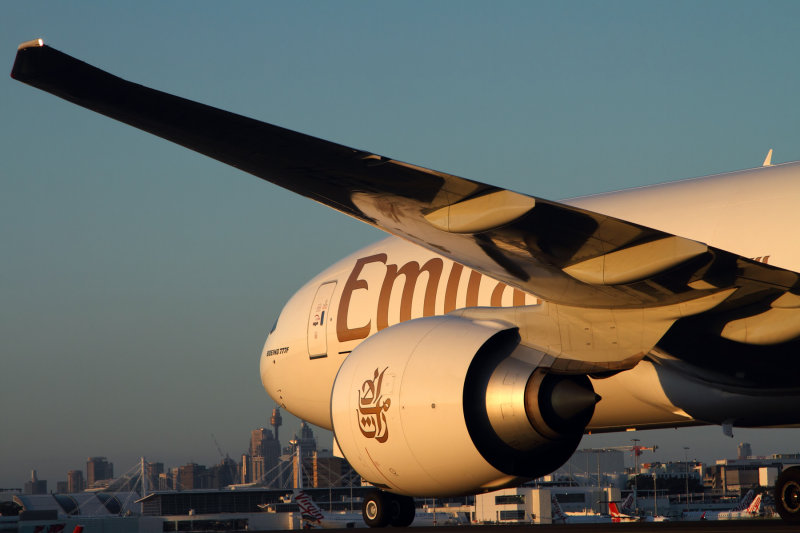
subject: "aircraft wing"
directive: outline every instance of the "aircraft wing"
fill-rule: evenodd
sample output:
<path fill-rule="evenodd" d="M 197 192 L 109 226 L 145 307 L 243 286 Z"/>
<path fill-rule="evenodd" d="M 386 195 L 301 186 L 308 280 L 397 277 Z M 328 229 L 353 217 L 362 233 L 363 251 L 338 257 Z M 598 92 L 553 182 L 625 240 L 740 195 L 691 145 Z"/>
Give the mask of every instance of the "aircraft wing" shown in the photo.
<path fill-rule="evenodd" d="M 366 151 L 354 149 L 195 102 L 126 81 L 36 41 L 21 45 L 11 74 L 13 78 L 206 155 L 326 205 L 393 234 L 398 235 L 492 277 L 560 305 L 602 308 L 643 308 L 679 304 L 723 291 L 734 292 L 721 306 L 732 310 L 760 302 L 761 312 L 776 300 L 791 308 L 800 307 L 800 283 L 796 273 L 770 266 L 700 243 L 604 215 L 404 163 Z"/>

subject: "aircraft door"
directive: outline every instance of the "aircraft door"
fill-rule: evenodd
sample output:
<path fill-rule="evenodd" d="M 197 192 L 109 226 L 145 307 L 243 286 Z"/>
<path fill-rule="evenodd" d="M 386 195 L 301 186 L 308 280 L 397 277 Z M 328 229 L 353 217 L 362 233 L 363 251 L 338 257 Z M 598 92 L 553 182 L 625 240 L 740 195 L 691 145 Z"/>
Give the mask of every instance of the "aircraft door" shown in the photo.
<path fill-rule="evenodd" d="M 308 352 L 311 359 L 323 357 L 327 357 L 327 323 L 332 320 L 329 312 L 330 304 L 336 284 L 336 282 L 329 282 L 321 285 L 317 291 L 311 307 L 308 324 Z"/>

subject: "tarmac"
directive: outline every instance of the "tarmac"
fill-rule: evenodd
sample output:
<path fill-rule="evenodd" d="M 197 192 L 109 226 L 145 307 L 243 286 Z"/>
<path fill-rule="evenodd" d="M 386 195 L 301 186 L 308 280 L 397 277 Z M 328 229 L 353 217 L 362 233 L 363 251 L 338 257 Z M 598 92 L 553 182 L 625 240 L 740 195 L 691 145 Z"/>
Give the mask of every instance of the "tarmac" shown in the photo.
<path fill-rule="evenodd" d="M 796 533 L 800 530 L 800 524 L 792 524 L 777 520 L 753 519 L 755 520 L 698 521 L 694 522 L 686 521 L 651 523 L 620 523 L 529 525 L 510 525 L 506 526 L 494 525 L 420 527 L 413 527 L 406 529 L 410 533 L 541 533 L 552 532 L 575 533 L 621 532 L 664 532 L 675 533 L 730 532 L 773 533 L 791 532 Z M 326 531 L 333 533 L 352 532 L 352 529 L 331 529 Z M 394 528 L 388 531 L 400 531 Z"/>

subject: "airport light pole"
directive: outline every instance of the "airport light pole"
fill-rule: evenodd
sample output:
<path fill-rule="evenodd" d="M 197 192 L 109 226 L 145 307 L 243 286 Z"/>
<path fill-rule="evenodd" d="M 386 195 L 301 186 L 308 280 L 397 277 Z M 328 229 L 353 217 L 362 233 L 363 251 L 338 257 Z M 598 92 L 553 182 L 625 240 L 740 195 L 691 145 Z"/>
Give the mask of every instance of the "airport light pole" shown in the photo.
<path fill-rule="evenodd" d="M 654 498 L 654 511 L 653 515 L 654 517 L 658 515 L 657 500 L 657 470 L 653 470 Z"/>
<path fill-rule="evenodd" d="M 638 443 L 641 439 L 635 438 L 630 440 L 633 442 L 633 449 L 635 465 L 634 472 L 634 512 L 638 515 L 638 473 L 639 475 L 638 466 L 638 456 L 639 452 L 638 447 Z"/>
<path fill-rule="evenodd" d="M 689 491 L 688 458 L 688 453 L 689 447 L 685 446 L 683 447 L 685 454 L 685 479 L 686 501 L 686 510 L 688 513 L 689 499 Z"/>

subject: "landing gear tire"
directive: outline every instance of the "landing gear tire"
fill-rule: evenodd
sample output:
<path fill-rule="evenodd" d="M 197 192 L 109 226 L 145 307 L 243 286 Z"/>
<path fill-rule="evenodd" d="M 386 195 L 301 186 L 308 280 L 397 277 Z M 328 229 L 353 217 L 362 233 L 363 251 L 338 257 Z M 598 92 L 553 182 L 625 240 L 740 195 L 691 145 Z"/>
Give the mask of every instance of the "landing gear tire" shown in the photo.
<path fill-rule="evenodd" d="M 800 523 L 800 467 L 792 467 L 783 471 L 778 477 L 776 483 L 774 496 L 776 509 L 781 518 L 786 522 L 795 523 Z"/>
<path fill-rule="evenodd" d="M 365 524 L 370 527 L 385 527 L 390 525 L 394 527 L 408 527 L 415 518 L 416 510 L 413 498 L 406 496 L 392 494 L 374 489 L 365 495 L 362 505 L 362 514 Z"/>
<path fill-rule="evenodd" d="M 369 527 L 385 527 L 389 525 L 390 517 L 389 500 L 387 493 L 380 491 L 374 490 L 367 493 L 364 497 L 362 504 L 362 514 L 365 524 Z"/>
<path fill-rule="evenodd" d="M 394 527 L 409 527 L 415 518 L 416 510 L 413 497 L 392 494 L 387 494 L 390 498 L 390 506 L 391 510 L 389 524 Z"/>

